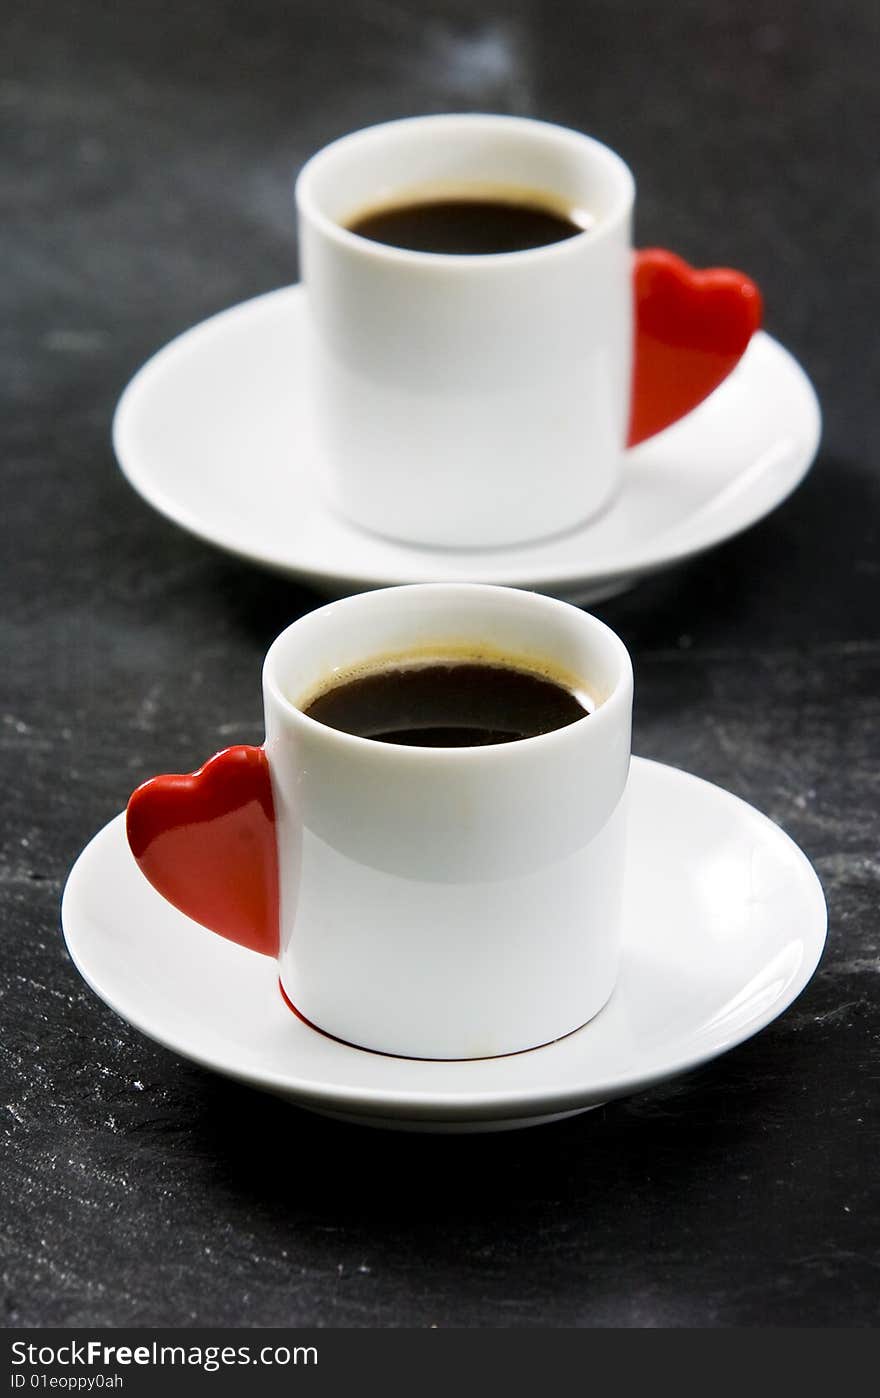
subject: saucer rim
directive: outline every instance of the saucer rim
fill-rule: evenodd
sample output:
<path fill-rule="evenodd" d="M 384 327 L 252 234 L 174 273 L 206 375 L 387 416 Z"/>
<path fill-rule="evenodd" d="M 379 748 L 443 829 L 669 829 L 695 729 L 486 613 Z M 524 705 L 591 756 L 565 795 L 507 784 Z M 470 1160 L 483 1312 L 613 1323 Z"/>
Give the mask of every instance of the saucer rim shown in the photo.
<path fill-rule="evenodd" d="M 722 1037 L 701 1053 L 677 1053 L 653 1062 L 648 1071 L 623 1073 L 587 1087 L 485 1090 L 478 1093 L 368 1087 L 348 1087 L 266 1071 L 250 1071 L 191 1049 L 117 1006 L 113 992 L 102 988 L 100 974 L 84 965 L 75 948 L 76 934 L 70 932 L 71 910 L 86 860 L 98 842 L 124 836 L 124 811 L 110 820 L 85 846 L 70 869 L 61 900 L 62 931 L 68 953 L 81 978 L 106 1006 L 150 1041 L 204 1069 L 285 1098 L 301 1106 L 346 1113 L 366 1119 L 377 1117 L 430 1121 L 494 1121 L 538 1117 L 582 1109 L 645 1089 L 698 1068 L 754 1037 L 788 1009 L 809 983 L 823 954 L 827 935 L 827 904 L 818 875 L 804 852 L 780 826 L 742 798 L 688 771 L 650 759 L 632 757 L 633 767 L 662 773 L 662 777 L 685 790 L 694 784 L 711 791 L 712 799 L 733 802 L 793 859 L 801 874 L 803 895 L 815 916 L 801 933 L 802 959 L 795 974 L 769 1006 Z M 569 1042 L 590 1034 L 590 1023 L 568 1036 Z M 532 1057 L 556 1046 L 552 1044 L 532 1049 L 517 1057 Z M 353 1046 L 344 1046 L 351 1055 L 362 1051 Z M 466 1061 L 447 1066 L 466 1070 Z"/>
<path fill-rule="evenodd" d="M 113 449 L 120 471 L 137 494 L 163 517 L 205 543 L 243 561 L 324 591 L 368 589 L 436 579 L 429 562 L 439 554 L 460 560 L 463 579 L 470 559 L 528 551 L 546 544 L 546 540 L 498 549 L 439 549 L 399 543 L 367 532 L 369 538 L 385 550 L 404 549 L 425 561 L 421 571 L 404 565 L 396 569 L 348 573 L 317 563 L 303 563 L 264 548 L 245 547 L 224 531 L 207 528 L 200 518 L 156 483 L 149 468 L 144 468 L 131 424 L 142 396 L 176 355 L 192 352 L 223 329 L 227 321 L 244 319 L 289 301 L 292 315 L 304 309 L 305 287 L 298 282 L 256 296 L 223 309 L 180 332 L 151 355 L 126 384 L 114 409 L 111 431 Z M 822 416 L 817 394 L 803 367 L 784 345 L 764 330 L 758 330 L 731 377 L 741 373 L 756 346 L 775 355 L 797 385 L 801 398 L 803 446 L 793 452 L 782 486 L 773 493 L 772 501 L 732 525 L 723 517 L 696 539 L 687 527 L 693 515 L 659 531 L 642 548 L 599 565 L 575 564 L 515 569 L 491 578 L 496 584 L 537 589 L 600 587 L 626 579 L 635 579 L 681 563 L 736 537 L 778 508 L 804 480 L 816 458 L 822 434 Z M 365 534 L 343 516 L 334 514 L 315 492 L 309 506 L 358 538 Z M 581 536 L 587 553 L 591 528 L 599 521 L 592 519 L 563 532 L 573 538 Z M 629 461 L 681 424 L 675 424 L 623 454 Z M 699 508 L 701 513 L 737 482 L 732 479 Z M 686 537 L 664 549 L 662 540 L 682 528 Z M 710 398 L 725 392 L 724 382 Z"/>

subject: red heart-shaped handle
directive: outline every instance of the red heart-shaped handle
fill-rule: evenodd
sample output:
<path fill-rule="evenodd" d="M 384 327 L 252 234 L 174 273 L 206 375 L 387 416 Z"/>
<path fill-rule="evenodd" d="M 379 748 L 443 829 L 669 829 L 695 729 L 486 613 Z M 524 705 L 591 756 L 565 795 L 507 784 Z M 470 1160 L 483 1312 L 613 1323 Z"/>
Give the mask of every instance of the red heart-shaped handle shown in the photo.
<path fill-rule="evenodd" d="M 632 447 L 686 415 L 714 391 L 736 365 L 761 322 L 762 298 L 755 282 L 740 272 L 724 268 L 697 271 L 676 255 L 661 249 L 647 249 L 634 254 L 635 340 L 630 422 L 627 445 Z"/>
<path fill-rule="evenodd" d="M 268 762 L 263 748 L 241 745 L 219 752 L 194 773 L 156 776 L 136 789 L 129 801 L 126 818 L 127 838 L 135 859 L 150 883 L 172 904 L 193 919 L 230 940 L 273 957 L 279 946 L 278 866 L 274 806 Z"/>

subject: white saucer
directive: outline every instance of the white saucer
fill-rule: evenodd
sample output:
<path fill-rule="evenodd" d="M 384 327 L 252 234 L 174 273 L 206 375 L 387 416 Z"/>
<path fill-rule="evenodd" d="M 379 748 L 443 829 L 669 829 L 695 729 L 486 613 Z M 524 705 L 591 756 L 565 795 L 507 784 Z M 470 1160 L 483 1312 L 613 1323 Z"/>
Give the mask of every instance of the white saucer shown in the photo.
<path fill-rule="evenodd" d="M 111 1008 L 149 1037 L 195 1062 L 325 1114 L 374 1126 L 441 1131 L 489 1131 L 530 1125 L 586 1110 L 612 1098 L 637 1091 L 713 1058 L 758 1032 L 786 1009 L 810 979 L 825 945 L 826 911 L 821 885 L 805 856 L 779 828 L 740 799 L 687 773 L 635 758 L 631 772 L 630 847 L 620 982 L 607 1007 L 586 1027 L 544 1048 L 503 1058 L 456 1063 L 397 1059 L 348 1047 L 323 1035 L 295 1017 L 280 997 L 275 962 L 215 936 L 170 907 L 143 878 L 127 848 L 122 814 L 105 827 L 83 851 L 70 874 L 62 904 L 63 928 L 70 956 L 89 985 Z"/>
<path fill-rule="evenodd" d="M 643 576 L 707 549 L 750 526 L 780 503 L 800 483 L 816 453 L 821 418 L 814 390 L 795 360 L 771 337 L 759 332 L 730 378 L 689 417 L 628 453 L 623 489 L 612 507 L 593 523 L 544 543 L 511 549 L 449 551 L 402 546 L 361 531 L 329 512 L 316 491 L 309 466 L 317 454 L 305 424 L 301 365 L 305 303 L 301 286 L 266 294 L 220 314 L 180 336 L 151 359 L 127 386 L 112 424 L 116 455 L 130 483 L 154 508 L 190 532 L 234 554 L 299 579 L 325 593 L 336 594 L 391 584 L 431 581 L 508 583 L 586 602 L 621 591 Z M 536 462 L 536 489 L 540 489 L 540 462 Z"/>

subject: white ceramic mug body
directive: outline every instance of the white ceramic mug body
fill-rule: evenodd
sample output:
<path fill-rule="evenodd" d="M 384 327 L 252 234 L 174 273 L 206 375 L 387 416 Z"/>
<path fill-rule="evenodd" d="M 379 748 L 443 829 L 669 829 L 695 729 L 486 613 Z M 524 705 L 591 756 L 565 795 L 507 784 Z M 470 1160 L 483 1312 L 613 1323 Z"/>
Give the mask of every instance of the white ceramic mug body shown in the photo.
<path fill-rule="evenodd" d="M 601 510 L 618 486 L 629 407 L 632 348 L 631 226 L 634 184 L 627 166 L 602 144 L 571 130 L 527 119 L 480 115 L 442 115 L 396 121 L 355 133 L 326 147 L 303 168 L 296 187 L 302 272 L 308 298 L 310 399 L 321 479 L 335 509 L 366 529 L 425 546 L 482 547 L 506 545 L 567 530 Z M 535 191 L 590 216 L 589 230 L 556 244 L 509 254 L 461 256 L 409 252 L 380 244 L 349 232 L 343 224 L 368 208 L 410 197 L 492 192 Z"/>
<path fill-rule="evenodd" d="M 624 645 L 602 622 L 564 603 L 530 593 L 478 585 L 424 585 L 367 593 L 335 602 L 297 621 L 273 643 L 264 666 L 266 744 L 274 798 L 280 874 L 280 975 L 285 994 L 306 1019 L 341 1040 L 389 1054 L 448 1059 L 506 1054 L 547 1043 L 583 1025 L 607 1003 L 617 974 L 626 787 L 630 750 L 632 670 Z M 415 650 L 423 654 L 503 655 L 545 668 L 582 686 L 596 706 L 586 718 L 547 734 L 498 746 L 437 749 L 387 744 L 339 732 L 306 716 L 301 709 L 333 674 Z"/>

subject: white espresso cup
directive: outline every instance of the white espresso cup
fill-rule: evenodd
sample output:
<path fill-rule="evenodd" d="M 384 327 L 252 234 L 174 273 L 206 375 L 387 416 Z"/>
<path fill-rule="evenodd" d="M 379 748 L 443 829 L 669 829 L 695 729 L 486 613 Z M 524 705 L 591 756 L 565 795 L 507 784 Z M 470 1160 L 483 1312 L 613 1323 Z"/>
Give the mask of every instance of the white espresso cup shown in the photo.
<path fill-rule="evenodd" d="M 533 1048 L 568 1034 L 595 1016 L 611 995 L 617 974 L 633 673 L 623 642 L 598 619 L 545 596 L 489 586 L 435 584 L 369 592 L 329 604 L 295 622 L 270 646 L 263 672 L 266 736 L 263 748 L 229 748 L 192 775 L 156 777 L 136 790 L 128 806 L 129 844 L 144 873 L 161 893 L 190 916 L 224 935 L 278 959 L 281 988 L 291 1007 L 319 1030 L 357 1046 L 393 1055 L 439 1059 L 481 1058 Z M 346 676 L 429 658 L 477 659 L 529 668 L 574 690 L 589 709 L 583 718 L 544 734 L 490 746 L 435 748 L 384 743 L 333 729 L 303 712 L 317 694 Z"/>
<path fill-rule="evenodd" d="M 742 353 L 761 312 L 754 283 L 733 272 L 697 273 L 667 252 L 631 253 L 634 178 L 621 158 L 597 141 L 575 131 L 529 119 L 474 114 L 416 117 L 360 130 L 325 147 L 303 167 L 296 184 L 300 255 L 307 302 L 306 402 L 312 417 L 316 476 L 333 509 L 367 530 L 412 544 L 447 547 L 495 547 L 529 541 L 573 528 L 603 510 L 620 486 L 625 447 L 683 415 L 723 378 Z M 499 254 L 455 255 L 411 251 L 367 239 L 347 227 L 369 210 L 446 197 L 502 199 L 567 211 L 586 231 L 545 246 Z M 648 306 L 634 382 L 634 321 L 641 300 L 633 279 L 640 271 Z"/>

